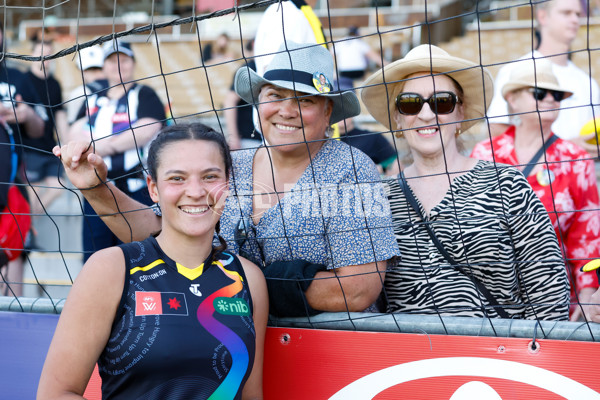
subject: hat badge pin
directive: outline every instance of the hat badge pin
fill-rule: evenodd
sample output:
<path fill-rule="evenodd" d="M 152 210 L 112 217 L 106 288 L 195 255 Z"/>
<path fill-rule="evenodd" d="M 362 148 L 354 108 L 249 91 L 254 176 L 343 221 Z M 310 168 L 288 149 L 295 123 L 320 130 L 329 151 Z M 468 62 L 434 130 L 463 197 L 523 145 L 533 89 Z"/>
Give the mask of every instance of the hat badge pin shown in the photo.
<path fill-rule="evenodd" d="M 320 93 L 329 93 L 332 89 L 332 85 L 324 73 L 320 72 L 314 72 L 313 75 L 312 79 L 313 85 L 317 90 Z"/>
<path fill-rule="evenodd" d="M 538 182 L 541 186 L 547 186 L 551 184 L 555 179 L 556 178 L 554 173 L 551 170 L 544 168 L 541 170 L 537 172 L 536 178 Z"/>

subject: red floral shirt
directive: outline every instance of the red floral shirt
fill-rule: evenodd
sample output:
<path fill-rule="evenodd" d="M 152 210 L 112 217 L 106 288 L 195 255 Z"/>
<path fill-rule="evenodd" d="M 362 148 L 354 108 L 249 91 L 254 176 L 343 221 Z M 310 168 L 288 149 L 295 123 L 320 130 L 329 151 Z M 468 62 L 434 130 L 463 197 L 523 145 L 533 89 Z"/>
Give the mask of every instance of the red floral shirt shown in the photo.
<path fill-rule="evenodd" d="M 546 151 L 546 159 L 540 158 L 537 163 L 544 163 L 541 170 L 537 166 L 527 178 L 534 191 L 546 208 L 560 243 L 570 267 L 572 279 L 578 292 L 587 287 L 598 288 L 598 280 L 595 272 L 582 273 L 579 269 L 591 259 L 600 258 L 600 204 L 594 164 L 588 153 L 573 143 L 558 138 Z M 520 165 L 516 155 L 514 143 L 515 127 L 511 126 L 505 133 L 495 138 L 478 143 L 471 152 L 471 157 L 511 165 Z"/>

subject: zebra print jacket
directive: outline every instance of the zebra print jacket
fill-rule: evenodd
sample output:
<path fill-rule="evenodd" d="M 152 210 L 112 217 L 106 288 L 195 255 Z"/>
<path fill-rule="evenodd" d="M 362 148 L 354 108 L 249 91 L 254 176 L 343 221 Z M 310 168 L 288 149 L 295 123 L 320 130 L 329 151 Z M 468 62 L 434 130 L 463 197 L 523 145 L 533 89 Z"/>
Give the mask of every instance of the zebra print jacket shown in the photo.
<path fill-rule="evenodd" d="M 397 268 L 387 272 L 384 286 L 389 312 L 401 312 L 498 318 L 497 314 L 469 278 L 461 273 L 448 262 L 433 243 L 424 224 L 429 224 L 447 252 L 468 272 L 479 279 L 512 318 L 551 320 L 568 320 L 569 285 L 564 261 L 552 225 L 545 209 L 524 177 L 516 168 L 480 160 L 472 170 L 453 179 L 450 188 L 441 202 L 427 215 L 419 202 L 425 221 L 421 220 L 409 204 L 397 180 L 388 181 L 388 195 L 392 212 L 394 232 L 403 257 Z"/>

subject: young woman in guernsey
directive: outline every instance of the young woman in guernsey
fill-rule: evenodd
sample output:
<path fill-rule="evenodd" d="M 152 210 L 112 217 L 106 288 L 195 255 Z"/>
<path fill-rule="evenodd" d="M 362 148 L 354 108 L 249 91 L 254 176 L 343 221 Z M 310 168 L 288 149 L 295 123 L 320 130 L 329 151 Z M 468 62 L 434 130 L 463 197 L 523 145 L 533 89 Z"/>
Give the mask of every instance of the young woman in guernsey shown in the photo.
<path fill-rule="evenodd" d="M 83 395 L 96 362 L 102 377 L 102 399 L 262 399 L 262 374 L 264 341 L 268 312 L 268 301 L 265 277 L 256 265 L 227 251 L 225 242 L 219 235 L 219 221 L 227 194 L 231 158 L 224 136 L 201 124 L 165 127 L 151 145 L 148 157 L 148 187 L 151 198 L 162 210 L 161 231 L 144 240 L 98 251 L 87 261 L 75 282 L 66 302 L 47 356 L 38 389 L 38 399 L 76 398 Z M 221 245 L 214 245 L 216 235 Z"/>

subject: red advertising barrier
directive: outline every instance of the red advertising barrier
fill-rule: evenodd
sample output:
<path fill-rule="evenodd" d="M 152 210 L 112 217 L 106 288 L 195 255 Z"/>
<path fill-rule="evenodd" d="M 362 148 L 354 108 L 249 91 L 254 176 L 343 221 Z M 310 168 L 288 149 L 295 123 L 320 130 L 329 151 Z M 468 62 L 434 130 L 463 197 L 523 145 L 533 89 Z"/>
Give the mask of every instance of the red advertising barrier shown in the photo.
<path fill-rule="evenodd" d="M 330 399 L 334 400 L 363 399 L 452 399 L 537 399 L 600 399 L 600 343 L 547 340 L 536 340 L 536 350 L 531 350 L 531 339 L 431 335 L 280 328 L 268 328 L 265 353 L 264 388 L 265 399 Z"/>
<path fill-rule="evenodd" d="M 446 400 L 571 399 L 575 400 L 600 399 L 600 342 L 557 340 L 536 340 L 536 350 L 531 349 L 531 339 L 390 333 L 282 328 L 269 327 L 267 331 L 265 355 L 264 388 L 265 399 L 309 400 L 330 399 L 336 400 L 369 399 L 421 399 Z M 6 362 L 0 363 L 0 399 L 33 399 L 46 354 L 59 315 L 0 312 L 0 353 Z M 100 380 L 96 371 L 85 394 L 87 399 L 100 399 Z"/>
<path fill-rule="evenodd" d="M 588 400 L 600 399 L 600 343 L 547 340 L 536 340 L 536 349 L 532 350 L 532 341 L 528 339 L 343 331 L 332 331 L 308 329 L 267 328 L 264 374 L 264 400 L 278 399 L 295 400 L 411 399 L 454 400 L 477 399 L 495 400 L 528 399 L 542 400 L 559 399 Z M 87 399 L 100 399 L 100 378 L 95 370 L 85 395 Z"/>

